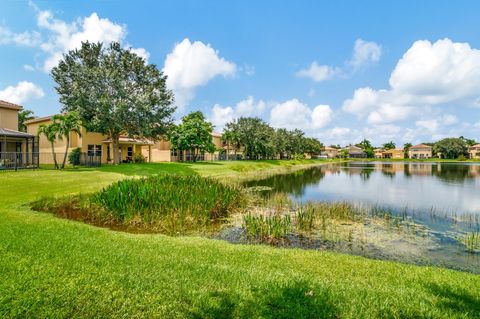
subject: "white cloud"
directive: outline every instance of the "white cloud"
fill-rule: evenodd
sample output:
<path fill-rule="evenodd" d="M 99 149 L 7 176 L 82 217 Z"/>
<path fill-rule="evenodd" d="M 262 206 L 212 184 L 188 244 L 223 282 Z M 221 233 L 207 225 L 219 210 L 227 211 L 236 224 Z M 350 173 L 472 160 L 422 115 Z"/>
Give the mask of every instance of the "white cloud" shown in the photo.
<path fill-rule="evenodd" d="M 21 104 L 29 100 L 43 97 L 45 95 L 42 89 L 36 85 L 30 82 L 25 81 L 21 81 L 14 86 L 9 86 L 0 91 L 0 99 L 13 103 L 17 104 Z"/>
<path fill-rule="evenodd" d="M 251 95 L 248 98 L 239 102 L 233 107 L 229 106 L 223 107 L 218 104 L 214 105 L 211 112 L 211 121 L 215 126 L 217 130 L 222 130 L 225 124 L 233 120 L 243 116 L 245 117 L 254 116 L 261 116 L 264 112 L 266 108 L 266 104 L 263 100 L 256 101 Z"/>
<path fill-rule="evenodd" d="M 194 97 L 196 88 L 205 85 L 212 79 L 217 76 L 223 76 L 225 77 L 234 75 L 236 71 L 236 65 L 219 56 L 218 51 L 214 50 L 211 46 L 200 41 L 191 42 L 186 38 L 181 42 L 176 44 L 171 53 L 167 54 L 163 71 L 168 77 L 167 83 L 170 89 L 174 91 L 177 105 L 181 107 L 187 105 L 190 100 Z"/>
<path fill-rule="evenodd" d="M 8 28 L 4 26 L 0 26 L 0 45 L 8 45 L 13 44 L 23 46 L 37 46 L 40 42 L 40 34 L 37 32 L 27 32 L 27 31 L 20 33 L 16 33 L 12 31 Z"/>
<path fill-rule="evenodd" d="M 366 116 L 369 123 L 375 124 L 388 123 L 404 120 L 415 115 L 421 115 L 423 109 L 436 105 L 454 102 L 461 104 L 465 101 L 471 99 L 470 106 L 480 93 L 480 50 L 471 48 L 467 43 L 455 43 L 448 39 L 443 39 L 433 43 L 426 41 L 416 41 L 398 62 L 390 77 L 388 90 L 377 90 L 366 87 L 355 90 L 352 98 L 345 100 L 342 107 L 344 111 L 355 114 L 360 117 Z M 432 128 L 434 123 L 422 123 Z"/>
<path fill-rule="evenodd" d="M 448 126 L 450 126 L 458 123 L 458 118 L 454 115 L 450 114 L 446 114 L 444 115 L 439 117 L 427 119 L 419 120 L 415 122 L 416 126 L 420 128 L 425 129 L 432 133 L 438 133 L 439 130 Z"/>
<path fill-rule="evenodd" d="M 328 80 L 332 78 L 340 72 L 339 68 L 335 68 L 327 65 L 321 65 L 315 60 L 309 67 L 305 69 L 301 69 L 300 71 L 296 72 L 296 76 L 301 77 L 306 77 L 311 79 L 316 82 Z"/>
<path fill-rule="evenodd" d="M 131 48 L 130 51 L 136 54 L 142 58 L 148 63 L 150 55 L 150 54 L 146 49 L 142 48 Z"/>
<path fill-rule="evenodd" d="M 34 71 L 35 69 L 32 65 L 26 64 L 24 65 L 23 66 L 24 70 L 30 72 Z"/>
<path fill-rule="evenodd" d="M 382 49 L 380 45 L 374 42 L 357 39 L 355 42 L 351 59 L 345 62 L 343 67 L 335 67 L 327 65 L 320 65 L 317 61 L 313 61 L 309 67 L 302 69 L 294 74 L 298 77 L 304 77 L 309 78 L 316 82 L 328 80 L 340 75 L 344 75 L 353 72 L 362 67 L 370 63 L 377 62 L 380 60 Z"/>
<path fill-rule="evenodd" d="M 254 75 L 256 71 L 254 66 L 248 64 L 244 64 L 244 67 L 243 67 L 245 74 L 249 76 L 253 76 Z"/>
<path fill-rule="evenodd" d="M 382 53 L 382 49 L 380 45 L 372 41 L 365 41 L 361 39 L 357 39 L 354 45 L 354 49 L 352 57 L 349 63 L 355 70 L 361 67 L 370 63 L 377 62 L 379 61 Z"/>
<path fill-rule="evenodd" d="M 318 129 L 324 127 L 332 120 L 333 112 L 329 105 L 318 105 L 313 110 L 296 99 L 292 99 L 274 106 L 271 111 L 270 116 L 270 123 L 275 127 L 283 127 L 289 129 L 293 129 L 297 128 L 308 132 L 314 129 Z"/>

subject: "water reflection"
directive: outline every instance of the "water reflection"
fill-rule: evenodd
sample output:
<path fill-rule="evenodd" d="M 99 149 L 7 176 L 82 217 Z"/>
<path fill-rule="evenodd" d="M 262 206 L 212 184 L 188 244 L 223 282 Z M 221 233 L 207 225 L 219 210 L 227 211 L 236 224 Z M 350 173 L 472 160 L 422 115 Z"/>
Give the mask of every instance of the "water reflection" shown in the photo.
<path fill-rule="evenodd" d="M 327 165 L 291 174 L 276 176 L 264 180 L 248 182 L 246 186 L 268 186 L 278 191 L 285 192 L 302 201 L 313 200 L 328 200 L 332 201 L 343 200 L 371 204 L 378 204 L 392 207 L 403 208 L 408 207 L 412 209 L 427 211 L 433 208 L 458 214 L 464 213 L 476 213 L 480 211 L 480 165 L 473 163 L 438 163 L 368 162 L 349 162 L 347 163 Z"/>

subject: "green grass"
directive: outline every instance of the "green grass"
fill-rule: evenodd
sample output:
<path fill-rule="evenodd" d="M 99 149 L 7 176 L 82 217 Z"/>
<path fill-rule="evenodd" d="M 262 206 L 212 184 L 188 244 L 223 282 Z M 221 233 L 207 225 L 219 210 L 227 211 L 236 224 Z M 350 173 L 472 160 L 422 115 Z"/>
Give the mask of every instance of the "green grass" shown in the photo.
<path fill-rule="evenodd" d="M 150 175 L 156 172 L 209 175 L 225 179 L 237 179 L 243 174 L 235 170 L 237 163 L 208 164 L 145 164 L 60 171 L 44 170 L 0 173 L 0 317 L 57 318 L 61 317 L 190 318 L 411 318 L 477 318 L 480 310 L 480 276 L 434 267 L 421 267 L 346 255 L 339 253 L 276 248 L 252 245 L 234 245 L 221 241 L 195 237 L 170 237 L 163 235 L 122 233 L 56 217 L 51 214 L 32 212 L 27 204 L 43 196 L 77 194 L 97 191 L 113 182 L 132 175 Z M 259 163 L 242 162 L 248 172 L 285 169 L 282 164 L 268 163 L 265 168 L 259 168 Z"/>

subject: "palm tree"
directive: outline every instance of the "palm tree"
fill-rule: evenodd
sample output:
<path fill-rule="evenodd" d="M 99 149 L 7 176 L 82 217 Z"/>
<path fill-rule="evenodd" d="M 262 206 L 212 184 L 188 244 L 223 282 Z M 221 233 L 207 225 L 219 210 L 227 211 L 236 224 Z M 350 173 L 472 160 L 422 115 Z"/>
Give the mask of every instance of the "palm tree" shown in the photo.
<path fill-rule="evenodd" d="M 76 133 L 79 137 L 81 136 L 82 122 L 77 112 L 71 112 L 64 115 L 55 115 L 53 118 L 53 122 L 57 123 L 58 127 L 58 138 L 62 141 L 64 136 L 66 140 L 65 151 L 64 156 L 61 168 L 63 169 L 65 166 L 68 153 L 68 150 L 70 146 L 70 139 L 71 133 Z"/>
<path fill-rule="evenodd" d="M 55 168 L 58 169 L 58 164 L 56 159 L 56 155 L 54 145 L 54 143 L 58 135 L 59 127 L 58 129 L 58 125 L 56 122 L 52 122 L 48 124 L 43 124 L 39 126 L 37 134 L 39 136 L 43 134 L 46 138 L 51 144 L 52 155 L 53 157 Z"/>
<path fill-rule="evenodd" d="M 35 118 L 33 111 L 29 110 L 23 110 L 18 113 L 18 130 L 21 132 L 26 132 L 27 130 L 27 128 L 25 122 L 27 121 Z"/>

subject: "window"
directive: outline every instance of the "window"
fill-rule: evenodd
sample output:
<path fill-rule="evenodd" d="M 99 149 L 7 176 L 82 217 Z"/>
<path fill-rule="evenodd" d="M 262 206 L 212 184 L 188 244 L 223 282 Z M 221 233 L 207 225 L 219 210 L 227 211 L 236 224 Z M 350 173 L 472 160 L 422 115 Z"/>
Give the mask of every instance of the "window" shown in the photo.
<path fill-rule="evenodd" d="M 127 150 L 127 155 L 128 157 L 132 157 L 133 155 L 133 149 L 132 147 L 128 147 Z"/>
<path fill-rule="evenodd" d="M 171 149 L 171 156 L 173 157 L 177 157 L 178 156 L 177 149 Z"/>
<path fill-rule="evenodd" d="M 89 144 L 87 148 L 87 152 L 88 156 L 102 156 L 102 147 L 101 145 L 97 145 Z"/>

